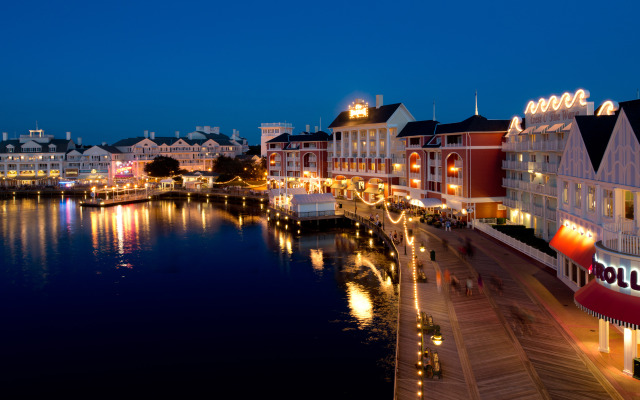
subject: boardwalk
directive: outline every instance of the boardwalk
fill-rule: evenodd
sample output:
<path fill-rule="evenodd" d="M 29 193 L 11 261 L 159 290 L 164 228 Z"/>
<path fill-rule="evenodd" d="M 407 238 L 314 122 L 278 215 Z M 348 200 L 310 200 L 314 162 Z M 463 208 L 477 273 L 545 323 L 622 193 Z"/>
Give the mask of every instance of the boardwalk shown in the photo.
<path fill-rule="evenodd" d="M 442 362 L 443 380 L 424 379 L 424 397 L 451 399 L 509 399 L 520 398 L 543 399 L 599 399 L 640 398 L 640 383 L 625 381 L 626 387 L 611 381 L 584 352 L 583 346 L 562 326 L 554 312 L 549 310 L 541 300 L 538 279 L 556 279 L 508 249 L 485 238 L 470 229 L 446 232 L 419 223 L 415 225 L 418 245 L 422 243 L 436 252 L 436 262 L 429 261 L 429 252 L 416 253 L 423 262 L 429 283 L 417 283 L 420 309 L 433 316 L 434 322 L 440 325 L 444 343 L 436 349 Z M 404 247 L 400 245 L 401 280 L 396 399 L 416 399 L 419 390 L 417 370 L 418 342 L 410 252 L 405 257 Z M 455 292 L 445 286 L 439 292 L 436 283 L 436 271 L 447 270 L 458 278 L 462 287 L 469 276 L 473 283 L 473 295 L 466 296 L 463 288 Z M 472 239 L 476 249 L 473 259 L 466 261 L 456 249 L 459 240 L 468 236 Z M 490 283 L 492 274 L 501 277 L 504 289 L 501 293 L 492 289 Z M 477 285 L 478 273 L 482 274 L 485 290 L 480 295 Z M 387 219 L 386 232 L 400 231 L 400 226 L 389 224 Z M 532 324 L 518 318 L 523 314 L 535 319 Z M 445 237 L 450 245 L 443 247 L 439 237 Z M 579 310 L 572 310 L 571 316 L 580 316 Z M 370 210 L 362 209 L 361 214 L 367 214 Z M 564 290 L 561 283 L 556 290 Z M 519 270 L 521 265 L 527 273 Z M 513 311 L 521 310 L 522 314 Z"/>

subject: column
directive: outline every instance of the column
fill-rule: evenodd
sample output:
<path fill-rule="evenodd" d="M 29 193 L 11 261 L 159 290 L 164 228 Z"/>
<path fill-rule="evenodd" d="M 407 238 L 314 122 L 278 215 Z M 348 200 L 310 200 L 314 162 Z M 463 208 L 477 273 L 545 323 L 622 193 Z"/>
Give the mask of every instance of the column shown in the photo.
<path fill-rule="evenodd" d="M 623 373 L 630 376 L 633 376 L 633 364 L 634 360 L 637 356 L 637 330 L 632 330 L 628 328 L 624 328 L 624 364 Z"/>
<path fill-rule="evenodd" d="M 337 133 L 334 133 L 333 136 L 333 158 L 336 158 L 337 156 L 337 138 L 336 140 Z"/>
<path fill-rule="evenodd" d="M 340 153 L 340 157 L 343 158 L 344 156 L 344 148 L 345 136 L 344 132 L 341 132 L 341 136 Z"/>
<path fill-rule="evenodd" d="M 356 153 L 357 153 L 356 157 L 360 157 L 361 153 L 361 130 L 357 130 L 356 133 L 356 141 L 357 139 L 356 148 Z"/>
<path fill-rule="evenodd" d="M 390 137 L 390 129 L 388 128 L 387 127 L 386 134 L 387 132 L 385 145 L 386 151 L 386 158 L 391 158 Z"/>
<path fill-rule="evenodd" d="M 609 348 L 609 322 L 603 319 L 599 319 L 599 352 L 609 353 L 610 349 Z"/>
<path fill-rule="evenodd" d="M 367 129 L 365 134 L 366 140 L 366 156 L 368 160 L 370 157 L 370 133 L 369 129 Z"/>
<path fill-rule="evenodd" d="M 379 158 L 380 158 L 380 147 L 379 128 L 376 128 L 375 143 L 376 141 L 376 157 Z"/>

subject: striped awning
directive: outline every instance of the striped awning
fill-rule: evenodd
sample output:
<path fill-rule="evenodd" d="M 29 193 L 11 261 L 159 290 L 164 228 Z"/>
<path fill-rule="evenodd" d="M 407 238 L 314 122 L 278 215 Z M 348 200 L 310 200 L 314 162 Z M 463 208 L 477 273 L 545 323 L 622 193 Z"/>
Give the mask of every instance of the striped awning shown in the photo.
<path fill-rule="evenodd" d="M 533 127 L 529 127 L 527 128 L 521 132 L 519 133 L 522 134 L 528 134 L 532 132 L 533 131 Z"/>
<path fill-rule="evenodd" d="M 635 330 L 640 329 L 640 313 L 636 311 L 640 309 L 640 297 L 625 294 L 611 290 L 598 283 L 595 278 L 586 285 L 577 291 L 574 295 L 574 301 L 577 306 L 584 311 L 593 316 L 627 328 Z"/>
<path fill-rule="evenodd" d="M 346 186 L 343 184 L 338 182 L 334 182 L 330 187 L 332 189 L 344 189 Z"/>
<path fill-rule="evenodd" d="M 548 125 L 542 125 L 540 126 L 534 130 L 534 133 L 539 133 L 543 131 L 544 130 L 550 126 Z"/>
<path fill-rule="evenodd" d="M 555 132 L 561 128 L 564 124 L 562 123 L 558 123 L 553 125 L 548 129 L 547 128 L 547 132 Z"/>
<path fill-rule="evenodd" d="M 367 187 L 364 192 L 367 193 L 372 193 L 376 194 L 380 193 L 380 192 L 377 186 L 374 187 L 370 186 L 371 187 Z"/>

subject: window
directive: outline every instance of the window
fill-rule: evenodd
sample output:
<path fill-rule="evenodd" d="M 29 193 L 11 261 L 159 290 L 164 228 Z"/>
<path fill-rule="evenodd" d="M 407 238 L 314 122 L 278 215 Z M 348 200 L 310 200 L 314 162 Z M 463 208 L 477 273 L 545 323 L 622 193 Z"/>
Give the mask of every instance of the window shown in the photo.
<path fill-rule="evenodd" d="M 634 196 L 633 192 L 629 191 L 625 191 L 624 194 L 624 206 L 625 218 L 631 220 L 635 219 L 634 218 Z"/>
<path fill-rule="evenodd" d="M 563 203 L 567 204 L 569 203 L 568 188 L 569 185 L 568 182 L 563 182 L 563 190 L 562 195 Z"/>
<path fill-rule="evenodd" d="M 535 154 L 531 154 L 530 157 L 530 161 L 532 162 L 536 162 L 536 156 Z"/>
<path fill-rule="evenodd" d="M 550 164 L 550 156 L 547 154 L 543 156 L 543 158 L 544 162 L 548 164 L 549 162 Z"/>
<path fill-rule="evenodd" d="M 579 274 L 579 286 L 581 287 L 585 286 L 586 282 L 586 275 L 584 270 L 582 269 L 580 269 Z"/>
<path fill-rule="evenodd" d="M 603 216 L 608 217 L 613 217 L 613 191 L 604 189 L 603 192 Z"/>
<path fill-rule="evenodd" d="M 574 188 L 574 206 L 577 208 L 581 208 L 581 202 L 582 198 L 581 194 L 581 184 L 579 183 L 575 183 Z"/>
<path fill-rule="evenodd" d="M 564 273 L 565 277 L 570 277 L 569 274 L 569 265 L 570 263 L 568 259 L 566 258 L 564 258 Z"/>
<path fill-rule="evenodd" d="M 595 187 L 593 186 L 588 186 L 588 194 L 587 201 L 588 211 L 593 212 L 595 211 L 596 204 L 595 195 Z"/>

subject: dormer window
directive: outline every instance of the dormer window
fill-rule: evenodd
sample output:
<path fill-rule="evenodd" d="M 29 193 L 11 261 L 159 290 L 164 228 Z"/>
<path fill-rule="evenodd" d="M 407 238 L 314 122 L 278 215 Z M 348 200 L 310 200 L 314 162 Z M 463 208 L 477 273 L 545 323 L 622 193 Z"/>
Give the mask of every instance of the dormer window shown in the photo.
<path fill-rule="evenodd" d="M 49 151 L 52 152 L 56 152 L 56 147 L 55 145 L 51 145 L 50 147 L 49 145 Z"/>

